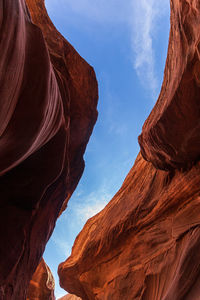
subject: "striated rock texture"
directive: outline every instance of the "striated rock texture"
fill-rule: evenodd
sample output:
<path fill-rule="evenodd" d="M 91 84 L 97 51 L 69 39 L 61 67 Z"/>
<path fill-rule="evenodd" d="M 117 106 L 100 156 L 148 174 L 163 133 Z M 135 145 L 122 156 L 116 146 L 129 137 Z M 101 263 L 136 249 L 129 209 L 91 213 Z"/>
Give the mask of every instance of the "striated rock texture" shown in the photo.
<path fill-rule="evenodd" d="M 195 163 L 200 157 L 200 103 L 199 99 L 200 91 L 200 36 L 199 32 L 200 22 L 200 2 L 197 0 L 171 0 L 171 25 L 168 54 L 164 76 L 164 80 L 159 98 L 149 117 L 146 121 L 139 139 L 142 154 L 145 159 L 152 162 L 155 167 L 163 170 L 178 169 L 186 169 Z"/>
<path fill-rule="evenodd" d="M 54 228 L 56 220 L 59 214 L 65 207 L 82 174 L 84 167 L 83 155 L 97 117 L 96 107 L 98 95 L 96 78 L 93 70 L 79 55 L 73 48 L 57 31 L 48 17 L 45 9 L 43 0 L 11 0 L 0 0 L 0 154 L 0 240 L 0 300 L 21 300 L 26 299 L 26 290 L 33 274 L 42 256 L 46 244 Z"/>
<path fill-rule="evenodd" d="M 55 282 L 52 274 L 49 268 L 46 264 L 43 259 L 42 260 L 38 266 L 30 282 L 29 288 L 28 291 L 27 300 L 55 300 L 54 291 L 55 286 Z"/>
<path fill-rule="evenodd" d="M 141 147 L 141 152 L 119 191 L 110 202 L 99 214 L 88 220 L 75 242 L 70 257 L 60 265 L 58 270 L 61 286 L 69 292 L 78 296 L 85 300 L 108 300 L 112 299 L 147 300 L 200 300 L 200 166 L 198 159 L 200 153 L 199 136 L 200 123 L 199 96 L 200 61 L 198 55 L 200 16 L 200 5 L 198 0 L 171 0 L 171 28 L 168 54 L 163 85 L 159 99 L 143 128 L 143 132 L 139 139 Z"/>
<path fill-rule="evenodd" d="M 125 180 L 120 190 L 104 210 L 88 221 L 76 240 L 70 257 L 59 266 L 59 273 L 61 286 L 85 300 L 92 299 L 104 300 L 113 299 L 172 300 L 187 299 L 198 300 L 193 295 L 200 295 L 198 280 L 200 273 L 200 199 L 199 194 L 200 162 L 189 171 L 184 173 L 177 171 L 172 174 L 164 171 L 158 170 L 150 163 L 146 162 L 139 153 L 135 164 Z"/>

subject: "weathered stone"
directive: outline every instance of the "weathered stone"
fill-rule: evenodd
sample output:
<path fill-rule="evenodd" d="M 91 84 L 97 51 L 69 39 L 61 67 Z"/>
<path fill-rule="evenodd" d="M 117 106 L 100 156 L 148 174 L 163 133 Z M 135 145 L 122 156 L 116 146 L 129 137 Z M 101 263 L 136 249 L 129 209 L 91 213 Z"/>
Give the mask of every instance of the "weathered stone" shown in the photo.
<path fill-rule="evenodd" d="M 43 259 L 42 260 L 38 266 L 30 282 L 28 293 L 27 300 L 55 300 L 54 291 L 55 286 L 55 282 L 52 274 L 49 268 L 46 264 Z"/>
<path fill-rule="evenodd" d="M 143 126 L 142 134 L 140 135 L 139 140 L 143 157 L 148 161 L 152 162 L 155 167 L 160 169 L 167 170 L 176 168 L 181 169 L 186 169 L 191 167 L 200 157 L 200 103 L 199 99 L 200 91 L 200 37 L 199 33 L 200 21 L 200 2 L 197 0 L 171 0 L 171 24 L 168 53 L 164 75 L 164 79 L 160 95 L 158 100 L 150 115 Z"/>
<path fill-rule="evenodd" d="M 57 217 L 65 207 L 80 178 L 84 168 L 83 155 L 97 116 L 96 108 L 98 95 L 96 78 L 93 69 L 85 62 L 68 42 L 60 35 L 51 22 L 45 9 L 43 0 L 27 0 L 27 6 L 25 0 L 0 0 L 0 133 L 1 137 L 0 142 L 0 239 L 0 300 L 21 300 L 26 299 L 26 293 L 30 280 L 40 261 L 47 242 L 54 228 Z"/>
<path fill-rule="evenodd" d="M 84 300 L 93 299 L 107 300 L 112 299 L 172 300 L 186 299 L 186 295 L 198 291 L 198 287 L 195 283 L 199 276 L 200 262 L 200 206 L 199 191 L 200 163 L 196 164 L 190 171 L 183 173 L 177 171 L 173 173 L 157 170 L 152 164 L 145 161 L 140 154 L 118 193 L 104 209 L 94 217 L 88 220 L 82 231 L 76 239 L 71 256 L 59 266 L 59 273 L 61 286 L 71 293 L 75 294 Z"/>

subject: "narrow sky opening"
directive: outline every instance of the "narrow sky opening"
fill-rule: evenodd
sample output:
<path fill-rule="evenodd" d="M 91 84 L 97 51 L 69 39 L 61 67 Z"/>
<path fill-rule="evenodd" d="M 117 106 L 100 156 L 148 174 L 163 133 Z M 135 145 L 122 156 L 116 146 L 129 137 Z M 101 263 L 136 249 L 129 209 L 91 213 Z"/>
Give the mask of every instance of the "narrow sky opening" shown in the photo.
<path fill-rule="evenodd" d="M 65 260 L 70 254 L 74 240 L 88 218 L 100 211 L 111 199 L 120 187 L 133 164 L 139 150 L 137 138 L 141 131 L 144 122 L 154 105 L 159 94 L 163 78 L 163 74 L 167 51 L 169 31 L 169 0 L 79 0 L 46 0 L 46 6 L 50 17 L 57 28 L 74 47 L 84 59 L 94 67 L 99 85 L 99 102 L 98 106 L 99 116 L 85 154 L 86 167 L 77 189 L 69 202 L 67 209 L 58 220 L 55 230 L 46 248 L 44 258 L 51 269 L 56 281 L 56 299 L 67 293 L 59 287 L 57 272 L 58 264 Z"/>

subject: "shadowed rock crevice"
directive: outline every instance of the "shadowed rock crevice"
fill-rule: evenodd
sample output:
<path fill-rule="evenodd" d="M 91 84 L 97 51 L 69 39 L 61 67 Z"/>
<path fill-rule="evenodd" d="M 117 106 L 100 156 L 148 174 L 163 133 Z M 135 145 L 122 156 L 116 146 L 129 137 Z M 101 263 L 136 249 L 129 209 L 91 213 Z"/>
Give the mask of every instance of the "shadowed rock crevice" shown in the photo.
<path fill-rule="evenodd" d="M 84 168 L 83 155 L 97 117 L 97 112 L 96 108 L 98 95 L 96 78 L 93 69 L 85 62 L 68 42 L 60 35 L 51 22 L 45 9 L 43 0 L 0 0 L 0 100 L 1 104 L 0 117 L 0 171 L 1 175 L 0 186 L 0 203 L 1 207 L 0 228 L 1 241 L 0 250 L 0 300 L 21 300 L 26 299 L 28 286 L 33 274 L 41 260 L 45 246 L 54 228 L 56 220 L 61 212 L 65 207 L 81 176 Z"/>

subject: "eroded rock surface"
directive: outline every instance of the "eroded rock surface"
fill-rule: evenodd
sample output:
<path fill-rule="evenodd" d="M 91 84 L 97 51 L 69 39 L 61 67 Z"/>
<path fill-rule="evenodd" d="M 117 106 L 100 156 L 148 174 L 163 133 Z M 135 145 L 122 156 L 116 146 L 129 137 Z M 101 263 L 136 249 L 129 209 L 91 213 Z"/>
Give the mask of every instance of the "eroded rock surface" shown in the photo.
<path fill-rule="evenodd" d="M 88 220 L 86 224 L 74 243 L 71 256 L 59 266 L 60 285 L 69 292 L 78 296 L 85 300 L 108 300 L 112 299 L 147 300 L 199 300 L 200 290 L 200 171 L 199 153 L 200 113 L 199 88 L 200 66 L 198 47 L 199 42 L 200 12 L 200 5 L 198 0 L 171 0 L 171 28 L 168 54 L 165 71 L 165 76 L 160 96 L 155 107 L 144 125 L 142 134 L 139 139 L 141 150 L 132 168 L 119 191 L 110 202 L 99 214 Z"/>
<path fill-rule="evenodd" d="M 83 154 L 97 117 L 96 107 L 98 95 L 96 78 L 93 70 L 79 55 L 74 49 L 58 32 L 49 19 L 45 9 L 43 0 L 0 0 L 0 137 L 0 204 L 1 208 L 0 213 L 0 300 L 22 300 L 26 298 L 26 291 L 32 276 L 42 256 L 46 244 L 54 228 L 57 217 L 66 206 L 69 198 L 78 183 L 84 168 Z"/>
<path fill-rule="evenodd" d="M 192 166 L 200 157 L 200 103 L 199 99 L 200 91 L 200 36 L 199 32 L 200 22 L 200 2 L 197 0 L 171 0 L 171 25 L 168 54 L 164 75 L 164 80 L 159 98 L 154 108 L 145 123 L 139 141 L 142 153 L 145 159 L 152 162 L 156 168 L 167 170 L 175 168 L 184 169 Z"/>
<path fill-rule="evenodd" d="M 28 291 L 27 300 L 55 300 L 54 291 L 55 286 L 55 282 L 52 274 L 49 268 L 46 264 L 43 259 L 42 260 L 38 266 L 30 282 L 29 288 Z"/>
<path fill-rule="evenodd" d="M 198 285 L 194 285 L 200 275 L 200 202 L 199 193 L 200 163 L 196 164 L 190 171 L 183 173 L 177 171 L 173 174 L 156 169 L 151 163 L 145 161 L 140 153 L 135 164 L 125 180 L 120 190 L 103 211 L 87 221 L 86 225 L 75 241 L 71 256 L 59 266 L 59 273 L 61 286 L 85 300 L 92 299 L 104 300 L 113 299 L 171 300 L 190 299 L 185 297 L 194 291 L 199 297 Z"/>

